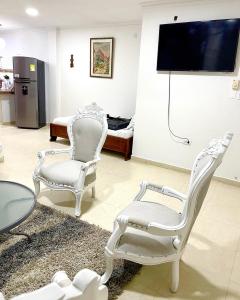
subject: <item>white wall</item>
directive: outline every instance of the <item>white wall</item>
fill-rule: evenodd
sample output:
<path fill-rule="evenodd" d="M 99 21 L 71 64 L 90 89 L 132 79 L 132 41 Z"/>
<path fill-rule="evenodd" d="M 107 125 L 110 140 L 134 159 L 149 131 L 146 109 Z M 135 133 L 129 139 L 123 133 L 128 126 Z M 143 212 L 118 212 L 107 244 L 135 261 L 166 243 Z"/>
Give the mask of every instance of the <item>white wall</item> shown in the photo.
<path fill-rule="evenodd" d="M 140 38 L 140 31 L 141 29 L 139 25 L 130 25 L 128 26 L 120 26 L 101 28 L 76 29 L 60 30 L 59 37 L 59 60 L 61 67 L 60 77 L 61 103 L 61 115 L 67 115 L 75 113 L 79 108 L 94 101 L 104 108 L 105 111 L 115 116 L 123 116 L 127 117 L 133 115 L 135 111 L 137 81 Z M 90 43 L 90 38 L 94 37 L 114 37 L 115 41 L 114 51 L 113 72 L 113 79 L 96 78 L 89 77 Z M 74 68 L 70 69 L 70 55 L 74 54 Z"/>
<path fill-rule="evenodd" d="M 3 63 L 5 68 L 12 68 L 12 56 L 25 56 L 34 57 L 39 59 L 45 61 L 46 85 L 46 106 L 47 120 L 50 120 L 57 115 L 58 99 L 57 100 L 56 85 L 57 85 L 56 80 L 56 57 L 57 53 L 56 46 L 57 33 L 56 29 L 18 29 L 20 30 L 0 31 L 0 37 L 4 39 L 6 43 L 6 47 L 0 50 L 0 54 L 3 58 Z M 51 81 L 51 84 L 48 83 Z"/>
<path fill-rule="evenodd" d="M 34 29 L 31 30 L 27 29 L 22 30 L 2 31 L 0 32 L 0 36 L 4 39 L 6 43 L 6 47 L 0 51 L 0 55 L 4 57 L 10 57 L 19 55 L 22 56 L 26 56 L 35 57 L 42 60 L 46 60 L 48 58 L 47 51 L 48 47 L 47 32 L 46 30 Z"/>
<path fill-rule="evenodd" d="M 48 76 L 47 77 L 46 87 L 47 93 L 47 106 L 48 110 L 47 118 L 48 122 L 50 122 L 56 117 L 60 116 L 60 91 L 61 93 L 60 84 L 60 74 L 59 68 L 60 70 L 58 59 L 58 31 L 54 29 L 48 31 L 48 55 L 47 72 Z"/>
<path fill-rule="evenodd" d="M 46 102 L 47 120 L 52 121 L 54 117 L 73 114 L 81 107 L 94 101 L 104 108 L 106 112 L 113 115 L 129 117 L 135 113 L 138 67 L 140 40 L 140 25 L 131 25 L 127 26 L 121 26 L 98 28 L 89 28 L 61 30 L 59 32 L 55 29 L 29 29 L 0 32 L 0 36 L 6 41 L 6 47 L 0 51 L 0 56 L 4 57 L 4 67 L 8 68 L 12 68 L 12 56 L 19 55 L 35 57 L 46 62 Z M 113 79 L 93 78 L 89 77 L 90 41 L 90 37 L 114 37 L 115 41 L 114 51 L 113 72 Z M 70 54 L 74 54 L 74 62 L 75 66 L 72 70 L 69 66 L 70 62 Z"/>
<path fill-rule="evenodd" d="M 158 38 L 159 24 L 172 22 L 175 15 L 179 17 L 178 22 L 239 17 L 240 1 L 228 1 L 200 1 L 196 3 L 178 4 L 173 0 L 161 5 L 145 7 L 142 28 L 138 87 L 136 111 L 136 123 L 133 154 L 137 157 L 190 169 L 195 156 L 211 138 L 223 135 L 225 131 L 229 130 L 235 133 L 234 140 L 217 175 L 223 177 L 240 180 L 240 101 L 229 99 L 232 80 L 240 76 L 239 69 L 239 59 L 240 51 L 238 51 L 238 61 L 235 73 L 198 73 L 189 72 L 183 73 L 179 72 L 172 75 L 172 127 L 177 134 L 188 137 L 193 142 L 189 147 L 173 141 L 169 134 L 167 126 L 168 75 L 163 73 L 156 73 Z"/>

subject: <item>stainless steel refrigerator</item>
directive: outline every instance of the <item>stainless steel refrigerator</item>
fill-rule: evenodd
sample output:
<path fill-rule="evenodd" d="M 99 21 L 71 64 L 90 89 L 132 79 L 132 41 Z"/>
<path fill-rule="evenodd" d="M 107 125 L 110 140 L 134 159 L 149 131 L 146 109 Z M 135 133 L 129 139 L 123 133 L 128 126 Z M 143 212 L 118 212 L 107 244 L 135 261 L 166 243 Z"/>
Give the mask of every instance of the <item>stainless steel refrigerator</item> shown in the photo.
<path fill-rule="evenodd" d="M 14 85 L 15 96 L 16 118 L 16 123 L 17 127 L 26 128 L 38 128 L 42 127 L 46 125 L 45 95 L 45 67 L 44 62 L 39 60 L 35 58 L 17 56 L 13 58 L 13 63 Z"/>

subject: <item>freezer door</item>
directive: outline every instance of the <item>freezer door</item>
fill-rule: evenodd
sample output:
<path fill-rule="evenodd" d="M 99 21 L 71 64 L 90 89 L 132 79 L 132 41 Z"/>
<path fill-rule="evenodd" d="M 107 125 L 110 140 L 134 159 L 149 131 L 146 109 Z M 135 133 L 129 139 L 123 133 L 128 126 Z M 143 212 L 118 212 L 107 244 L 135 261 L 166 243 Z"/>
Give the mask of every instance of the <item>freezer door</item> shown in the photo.
<path fill-rule="evenodd" d="M 17 81 L 20 79 L 28 79 L 32 81 L 36 81 L 37 79 L 37 59 L 33 58 L 25 57 L 13 57 L 13 70 L 15 81 Z"/>
<path fill-rule="evenodd" d="M 15 97 L 16 119 L 16 124 L 18 127 L 27 128 L 39 128 L 38 111 L 38 97 L 37 82 L 21 83 L 19 83 L 15 82 Z"/>

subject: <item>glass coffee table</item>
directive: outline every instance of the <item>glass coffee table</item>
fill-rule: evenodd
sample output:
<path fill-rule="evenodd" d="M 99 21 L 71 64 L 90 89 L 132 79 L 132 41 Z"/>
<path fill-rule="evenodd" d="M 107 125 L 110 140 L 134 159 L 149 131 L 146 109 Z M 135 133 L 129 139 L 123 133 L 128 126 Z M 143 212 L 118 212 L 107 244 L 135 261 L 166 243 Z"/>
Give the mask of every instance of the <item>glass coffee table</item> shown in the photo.
<path fill-rule="evenodd" d="M 11 234 L 22 235 L 26 236 L 30 241 L 31 239 L 27 234 L 23 233 L 15 232 L 11 232 L 11 230 L 27 219 L 34 209 L 36 202 L 36 197 L 33 191 L 27 187 L 21 184 L 15 182 L 5 181 L 0 181 L 0 234 L 7 232 Z"/>

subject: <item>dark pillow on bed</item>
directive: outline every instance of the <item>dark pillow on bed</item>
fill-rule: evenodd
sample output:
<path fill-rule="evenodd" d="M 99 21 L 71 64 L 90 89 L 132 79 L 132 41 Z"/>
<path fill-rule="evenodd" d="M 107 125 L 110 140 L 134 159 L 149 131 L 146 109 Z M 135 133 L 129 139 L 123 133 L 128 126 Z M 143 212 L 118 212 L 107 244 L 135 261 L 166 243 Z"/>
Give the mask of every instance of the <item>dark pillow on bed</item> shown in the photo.
<path fill-rule="evenodd" d="M 126 128 L 129 124 L 131 120 L 132 119 L 128 119 L 119 117 L 113 117 L 108 114 L 107 115 L 108 129 L 114 130 L 118 130 Z"/>

